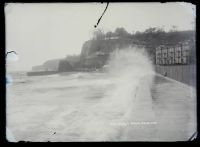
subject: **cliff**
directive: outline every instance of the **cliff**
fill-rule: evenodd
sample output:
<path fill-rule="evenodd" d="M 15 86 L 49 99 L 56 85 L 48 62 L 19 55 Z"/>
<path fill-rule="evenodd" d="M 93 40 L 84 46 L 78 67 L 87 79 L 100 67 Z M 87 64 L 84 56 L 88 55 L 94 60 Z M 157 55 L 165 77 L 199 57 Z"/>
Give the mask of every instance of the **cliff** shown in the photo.
<path fill-rule="evenodd" d="M 129 39 L 121 39 L 117 38 L 115 39 L 109 39 L 95 40 L 91 40 L 87 41 L 83 44 L 80 56 L 80 64 L 79 66 L 87 68 L 100 68 L 104 65 L 105 65 L 109 57 L 110 53 L 114 51 L 116 49 L 120 49 L 126 47 L 127 47 L 130 45 L 134 45 L 133 40 Z"/>
<path fill-rule="evenodd" d="M 94 39 L 87 41 L 83 44 L 80 56 L 80 61 L 78 65 L 79 67 L 90 68 L 100 68 L 104 65 L 106 64 L 108 57 L 109 59 L 109 54 L 115 50 L 116 49 L 122 49 L 129 46 L 137 46 L 144 47 L 149 55 L 153 59 L 155 59 L 155 51 L 158 46 L 163 45 L 176 44 L 188 42 L 191 48 L 195 43 L 195 32 L 193 31 L 182 31 L 166 32 L 158 29 L 158 30 L 151 28 L 143 32 L 136 33 L 131 35 L 131 34 L 125 36 L 115 35 L 115 37 L 106 37 L 106 34 L 103 38 L 101 33 L 101 39 Z"/>
<path fill-rule="evenodd" d="M 41 65 L 35 66 L 32 67 L 32 71 L 57 71 L 59 66 L 60 59 L 52 59 L 54 60 L 49 60 L 45 62 Z"/>
<path fill-rule="evenodd" d="M 152 58 L 155 59 L 155 52 L 156 48 L 160 45 L 176 44 L 185 42 L 189 42 L 191 46 L 195 44 L 195 31 L 181 31 L 167 32 L 154 28 L 150 28 L 143 32 L 137 32 L 134 34 L 130 34 L 121 30 L 122 32 L 120 33 L 119 29 L 113 33 L 109 32 L 105 34 L 100 34 L 100 36 L 87 41 L 83 44 L 80 55 L 68 55 L 66 58 L 62 59 L 50 60 L 46 62 L 42 65 L 31 68 L 35 71 L 47 70 L 54 71 L 62 71 L 60 72 L 76 70 L 84 71 L 89 69 L 93 69 L 100 68 L 104 66 L 108 60 L 110 53 L 117 49 L 121 49 L 125 48 L 129 46 L 137 46 L 144 47 Z"/>
<path fill-rule="evenodd" d="M 64 60 L 60 60 L 59 63 L 58 71 L 61 72 L 73 71 L 74 69 L 72 65 L 67 61 L 65 60 L 67 59 L 62 59 Z"/>
<path fill-rule="evenodd" d="M 44 63 L 43 66 L 46 70 L 51 71 L 57 71 L 59 66 L 60 59 L 55 59 L 53 60 L 49 60 Z"/>

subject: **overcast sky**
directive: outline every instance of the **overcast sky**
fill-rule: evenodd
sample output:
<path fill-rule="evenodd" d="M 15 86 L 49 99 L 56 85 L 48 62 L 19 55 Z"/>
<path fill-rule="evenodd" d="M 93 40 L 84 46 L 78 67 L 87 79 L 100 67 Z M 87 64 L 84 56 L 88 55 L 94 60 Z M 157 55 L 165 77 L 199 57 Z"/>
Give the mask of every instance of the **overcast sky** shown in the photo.
<path fill-rule="evenodd" d="M 63 58 L 67 55 L 74 54 L 80 54 L 83 43 L 91 38 L 92 31 L 95 29 L 94 27 L 105 8 L 106 3 L 81 3 L 35 4 L 13 4 L 11 3 L 5 6 L 6 26 L 6 51 L 14 50 L 19 54 L 17 62 L 7 63 L 7 70 L 31 70 L 32 66 L 39 65 L 50 59 Z M 113 31 L 118 27 L 124 27 L 128 32 L 143 31 L 150 27 L 163 27 L 168 31 L 172 25 L 177 26 L 179 30 L 188 30 L 193 29 L 196 16 L 196 8 L 194 5 L 187 3 L 163 3 L 165 4 L 157 3 L 110 3 L 108 8 L 97 28 L 102 28 L 105 32 L 109 31 Z"/>

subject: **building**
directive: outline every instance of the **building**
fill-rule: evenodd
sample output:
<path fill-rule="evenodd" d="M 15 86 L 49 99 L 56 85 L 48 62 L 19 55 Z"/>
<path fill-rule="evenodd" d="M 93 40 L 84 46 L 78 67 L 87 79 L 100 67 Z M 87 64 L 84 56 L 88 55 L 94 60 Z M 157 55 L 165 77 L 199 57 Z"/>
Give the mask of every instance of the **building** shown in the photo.
<path fill-rule="evenodd" d="M 156 64 L 159 65 L 183 65 L 190 64 L 191 53 L 192 49 L 188 43 L 186 42 L 187 43 L 182 43 L 174 45 L 167 44 L 163 45 L 160 45 L 160 46 L 156 48 Z"/>

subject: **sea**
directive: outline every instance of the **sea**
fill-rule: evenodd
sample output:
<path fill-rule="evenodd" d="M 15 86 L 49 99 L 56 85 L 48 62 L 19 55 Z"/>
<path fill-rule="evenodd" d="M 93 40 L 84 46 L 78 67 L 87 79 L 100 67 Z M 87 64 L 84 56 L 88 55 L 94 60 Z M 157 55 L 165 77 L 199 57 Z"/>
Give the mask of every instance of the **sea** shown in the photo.
<path fill-rule="evenodd" d="M 7 75 L 6 102 L 6 112 L 7 120 L 6 124 L 7 130 L 7 138 L 11 141 L 49 141 L 53 142 L 82 141 L 132 141 L 128 137 L 130 132 L 128 131 L 133 116 L 132 111 L 137 105 L 138 101 L 133 101 L 136 99 L 138 90 L 141 86 L 146 86 L 140 95 L 148 93 L 152 83 L 153 76 L 148 76 L 148 82 L 144 84 L 140 84 L 142 78 L 148 75 L 153 75 L 154 71 L 151 62 L 143 51 L 137 51 L 133 49 L 128 49 L 124 51 L 118 50 L 113 54 L 108 62 L 107 66 L 104 71 L 82 72 L 71 72 L 59 73 L 54 75 L 36 76 L 27 76 L 26 72 L 8 72 Z M 137 113 L 137 117 L 142 114 L 143 116 L 147 115 L 150 116 L 150 112 L 147 108 L 146 112 Z M 150 99 L 144 101 L 149 102 L 148 105 L 152 105 Z M 154 130 L 149 130 L 150 137 L 153 131 Z"/>

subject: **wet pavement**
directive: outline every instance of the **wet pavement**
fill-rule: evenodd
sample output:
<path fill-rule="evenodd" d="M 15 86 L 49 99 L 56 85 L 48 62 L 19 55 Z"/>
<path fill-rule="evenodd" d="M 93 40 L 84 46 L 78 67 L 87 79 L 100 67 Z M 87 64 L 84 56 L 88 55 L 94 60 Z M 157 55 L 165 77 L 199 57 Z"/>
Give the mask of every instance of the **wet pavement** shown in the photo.
<path fill-rule="evenodd" d="M 154 132 L 155 140 L 160 141 L 187 141 L 193 134 L 196 130 L 196 93 L 195 88 L 170 79 L 159 75 L 155 76 L 155 81 L 151 93 L 152 91 L 152 97 L 153 101 L 152 102 L 153 110 L 155 113 L 155 118 L 157 122 L 156 128 L 156 132 Z"/>

